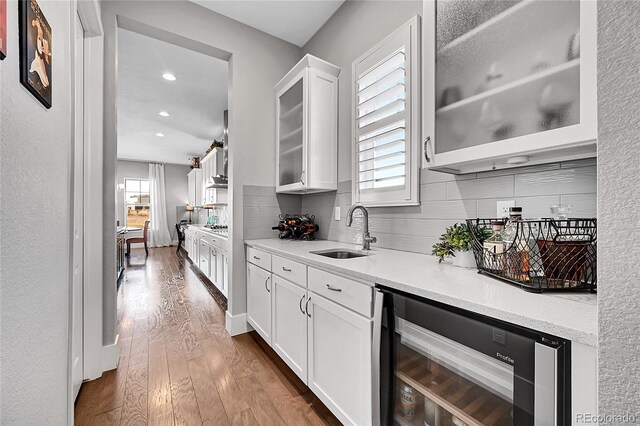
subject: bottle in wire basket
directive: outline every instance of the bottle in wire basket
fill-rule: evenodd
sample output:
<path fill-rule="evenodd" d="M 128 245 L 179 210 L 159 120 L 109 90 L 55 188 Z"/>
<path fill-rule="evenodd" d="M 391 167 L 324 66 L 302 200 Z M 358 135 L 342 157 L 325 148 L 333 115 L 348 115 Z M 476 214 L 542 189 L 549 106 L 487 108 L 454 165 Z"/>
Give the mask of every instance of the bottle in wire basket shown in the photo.
<path fill-rule="evenodd" d="M 528 230 L 525 224 L 522 223 L 522 207 L 510 207 L 509 212 L 509 220 L 502 233 L 505 249 L 505 272 L 508 277 L 520 281 L 529 281 L 530 255 L 528 240 Z"/>
<path fill-rule="evenodd" d="M 502 271 L 504 267 L 504 262 L 503 255 L 505 248 L 504 240 L 502 234 L 504 225 L 504 221 L 499 220 L 491 221 L 492 231 L 493 231 L 492 235 L 483 242 L 484 252 L 484 261 L 487 268 L 497 271 Z"/>

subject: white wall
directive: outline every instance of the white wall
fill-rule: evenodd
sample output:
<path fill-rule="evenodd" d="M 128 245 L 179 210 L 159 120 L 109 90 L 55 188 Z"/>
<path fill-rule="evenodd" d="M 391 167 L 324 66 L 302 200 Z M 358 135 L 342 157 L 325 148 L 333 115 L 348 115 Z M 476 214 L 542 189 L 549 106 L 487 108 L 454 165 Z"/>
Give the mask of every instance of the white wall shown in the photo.
<path fill-rule="evenodd" d="M 188 197 L 187 178 L 187 174 L 190 170 L 190 167 L 186 165 L 170 164 L 165 164 L 165 192 L 167 215 L 167 225 L 173 241 L 177 242 L 177 236 L 175 228 L 175 224 L 182 219 L 188 219 L 188 215 L 177 216 L 177 207 L 182 207 L 186 206 Z M 118 160 L 117 165 L 117 172 L 116 185 L 123 184 L 126 178 L 133 178 L 148 179 L 149 175 L 149 163 L 145 162 Z M 116 200 L 116 220 L 120 221 L 120 226 L 124 226 L 125 205 L 124 202 L 124 191 L 117 191 Z"/>
<path fill-rule="evenodd" d="M 351 84 L 352 62 L 403 24 L 407 22 L 413 16 L 422 14 L 422 1 L 346 1 L 314 36 L 309 41 L 303 48 L 304 53 L 311 53 L 340 67 L 341 71 L 339 76 L 338 163 L 338 181 L 351 180 L 351 112 L 352 108 L 351 91 Z"/>
<path fill-rule="evenodd" d="M 640 23 L 640 6 L 635 1 L 599 1 L 598 6 L 598 99 L 599 105 L 598 200 L 599 222 L 598 249 L 599 375 L 599 415 L 636 414 L 635 425 L 640 421 L 639 403 L 640 395 L 640 307 L 638 292 L 640 285 L 640 272 L 638 268 L 640 253 L 640 125 L 640 80 L 638 74 L 640 67 L 640 40 L 637 33 Z M 622 421 L 606 421 L 601 423 L 622 424 Z"/>
<path fill-rule="evenodd" d="M 8 54 L 4 61 L 0 61 L 0 250 L 0 345 L 1 349 L 0 382 L 0 424 L 66 424 L 68 412 L 68 369 L 70 273 L 70 237 L 72 110 L 73 88 L 71 84 L 72 74 L 72 3 L 65 1 L 40 1 L 39 5 L 52 28 L 52 108 L 48 111 L 19 83 L 18 1 L 9 1 L 7 6 Z"/>
<path fill-rule="evenodd" d="M 104 191 L 105 220 L 103 230 L 105 238 L 104 276 L 104 334 L 107 341 L 115 336 L 115 292 L 112 284 L 115 280 L 115 241 L 112 237 L 116 224 L 114 191 L 116 164 L 116 24 L 137 32 L 230 61 L 229 76 L 229 144 L 230 203 L 232 207 L 231 287 L 229 309 L 234 316 L 246 312 L 246 285 L 243 237 L 243 199 L 242 188 L 244 184 L 275 184 L 275 105 L 273 87 L 301 56 L 300 48 L 187 1 L 102 1 L 102 19 L 105 32 L 104 167 L 105 178 Z"/>

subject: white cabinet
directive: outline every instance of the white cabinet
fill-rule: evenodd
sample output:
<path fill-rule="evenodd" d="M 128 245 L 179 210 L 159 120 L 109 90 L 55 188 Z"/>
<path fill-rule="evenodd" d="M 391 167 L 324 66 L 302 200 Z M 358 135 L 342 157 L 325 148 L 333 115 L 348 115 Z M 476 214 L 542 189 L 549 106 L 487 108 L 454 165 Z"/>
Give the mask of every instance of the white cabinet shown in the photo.
<path fill-rule="evenodd" d="M 201 162 L 203 174 L 202 183 L 202 200 L 203 205 L 218 204 L 228 204 L 228 189 L 220 188 L 206 188 L 207 184 L 211 182 L 216 175 L 223 174 L 223 152 L 221 148 L 215 148 L 203 158 L 202 162 Z"/>
<path fill-rule="evenodd" d="M 276 96 L 276 139 L 277 143 L 276 162 L 276 171 L 277 193 L 307 193 L 331 191 L 337 190 L 337 164 L 338 78 L 341 68 L 308 54 L 275 86 Z"/>
<path fill-rule="evenodd" d="M 211 247 L 209 243 L 202 239 L 199 239 L 199 249 L 198 266 L 201 271 L 205 276 L 210 277 L 210 255 Z"/>
<path fill-rule="evenodd" d="M 226 297 L 228 293 L 228 283 L 229 261 L 229 253 L 223 250 L 219 249 L 216 252 L 216 273 L 215 280 L 211 279 L 216 283 L 216 285 L 219 289 Z"/>
<path fill-rule="evenodd" d="M 202 192 L 203 188 L 202 173 L 202 169 L 192 169 L 188 174 L 188 201 L 190 205 L 195 206 L 202 206 Z"/>
<path fill-rule="evenodd" d="M 479 11 L 471 2 L 439 1 L 423 1 L 423 166 L 433 170 L 455 173 L 464 173 L 583 158 L 595 156 L 597 132 L 597 93 L 596 62 L 597 6 L 595 1 L 558 0 L 554 1 L 537 0 L 518 2 L 491 1 Z"/>
<path fill-rule="evenodd" d="M 345 424 L 363 425 L 372 423 L 372 321 L 318 295 L 310 293 L 308 307 L 308 386 L 329 409 Z"/>
<path fill-rule="evenodd" d="M 367 425 L 372 424 L 372 284 L 349 279 L 253 248 L 247 247 L 247 320 L 264 339 L 297 375 L 344 424 Z"/>
<path fill-rule="evenodd" d="M 198 247 L 199 243 L 199 239 L 195 233 L 188 229 L 185 233 L 185 246 L 187 250 L 188 256 L 191 261 L 195 263 L 199 263 L 199 252 Z"/>
<path fill-rule="evenodd" d="M 271 272 L 258 267 L 250 263 L 247 263 L 247 319 L 249 323 L 260 335 L 268 344 L 271 344 L 271 315 L 272 311 L 271 298 Z"/>
<path fill-rule="evenodd" d="M 209 273 L 208 277 L 210 281 L 217 285 L 218 285 L 217 279 L 218 273 L 218 266 L 219 268 L 218 262 L 219 250 L 215 247 L 211 246 L 209 254 Z"/>
<path fill-rule="evenodd" d="M 272 293 L 272 348 L 298 376 L 303 382 L 307 383 L 307 315 L 305 309 L 305 304 L 307 296 L 307 290 L 284 279 L 275 275 L 271 275 L 273 280 Z"/>

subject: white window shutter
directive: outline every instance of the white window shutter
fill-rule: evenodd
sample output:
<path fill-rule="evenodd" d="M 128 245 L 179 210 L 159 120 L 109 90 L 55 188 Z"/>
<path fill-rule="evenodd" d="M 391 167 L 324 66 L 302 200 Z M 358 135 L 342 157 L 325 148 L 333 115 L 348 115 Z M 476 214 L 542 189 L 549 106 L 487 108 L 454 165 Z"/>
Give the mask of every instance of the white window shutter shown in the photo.
<path fill-rule="evenodd" d="M 354 202 L 369 206 L 385 206 L 414 205 L 419 203 L 419 104 L 418 100 L 420 75 L 419 17 L 416 16 L 353 63 L 353 190 Z"/>

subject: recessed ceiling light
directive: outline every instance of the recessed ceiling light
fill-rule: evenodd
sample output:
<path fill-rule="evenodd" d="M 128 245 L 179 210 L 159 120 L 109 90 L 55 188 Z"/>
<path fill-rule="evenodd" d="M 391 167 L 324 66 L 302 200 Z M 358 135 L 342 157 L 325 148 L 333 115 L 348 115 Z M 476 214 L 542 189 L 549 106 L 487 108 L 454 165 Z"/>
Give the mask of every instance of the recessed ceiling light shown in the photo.
<path fill-rule="evenodd" d="M 169 113 L 165 111 L 162 111 L 158 113 L 160 116 L 167 117 L 169 116 Z"/>
<path fill-rule="evenodd" d="M 175 75 L 174 75 L 171 73 L 164 73 L 163 76 L 164 79 L 170 81 L 175 81 L 176 79 Z"/>
<path fill-rule="evenodd" d="M 165 135 L 162 133 L 156 133 L 156 136 L 160 137 L 164 137 Z"/>

